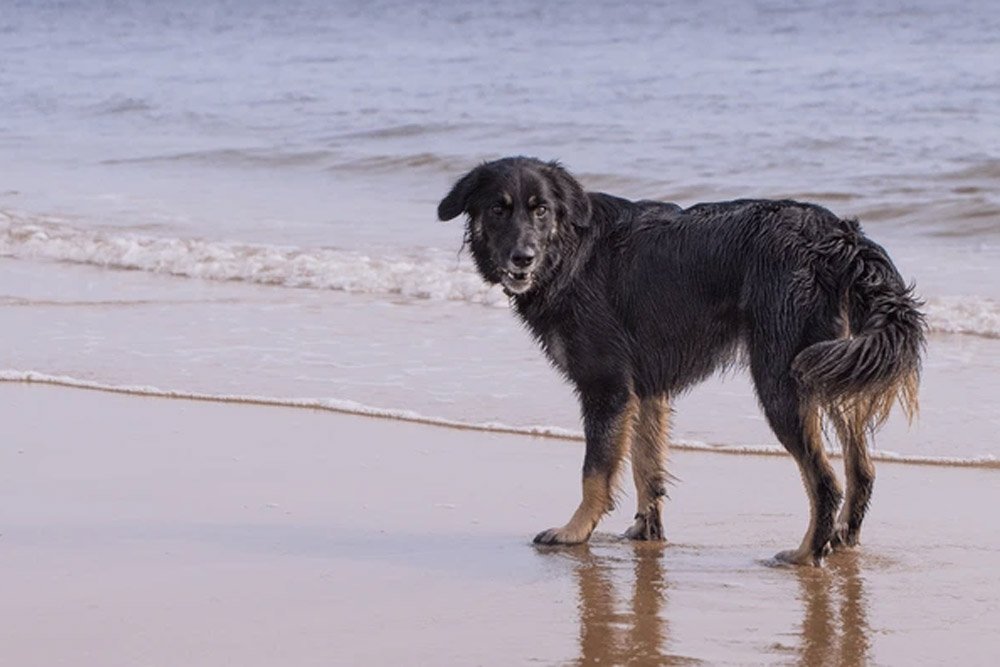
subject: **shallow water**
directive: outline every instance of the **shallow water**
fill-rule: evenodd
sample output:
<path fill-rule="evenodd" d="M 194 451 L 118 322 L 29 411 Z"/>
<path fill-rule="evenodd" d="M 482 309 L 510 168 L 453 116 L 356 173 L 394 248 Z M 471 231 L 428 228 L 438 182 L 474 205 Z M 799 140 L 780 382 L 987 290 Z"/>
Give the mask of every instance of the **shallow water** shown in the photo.
<path fill-rule="evenodd" d="M 894 420 L 876 446 L 905 456 L 976 460 L 997 456 L 997 368 L 1000 364 L 1000 124 L 1000 19 L 987 2 L 968 3 L 960 13 L 936 3 L 808 6 L 804 3 L 702 3 L 696 10 L 636 2 L 625 8 L 594 2 L 544 7 L 531 3 L 281 3 L 211 1 L 196 3 L 16 2 L 0 15 L 0 326 L 9 342 L 0 370 L 42 373 L 113 386 L 153 386 L 165 391 L 332 400 L 459 421 L 578 431 L 574 399 L 506 311 L 503 295 L 482 285 L 461 249 L 461 225 L 436 223 L 434 207 L 454 179 L 481 160 L 515 152 L 562 159 L 590 189 L 680 202 L 747 196 L 790 196 L 821 202 L 842 216 L 859 216 L 869 234 L 885 245 L 925 299 L 933 333 L 926 364 L 923 419 L 910 430 Z M 680 400 L 676 436 L 732 448 L 775 446 L 744 380 L 713 381 Z"/>

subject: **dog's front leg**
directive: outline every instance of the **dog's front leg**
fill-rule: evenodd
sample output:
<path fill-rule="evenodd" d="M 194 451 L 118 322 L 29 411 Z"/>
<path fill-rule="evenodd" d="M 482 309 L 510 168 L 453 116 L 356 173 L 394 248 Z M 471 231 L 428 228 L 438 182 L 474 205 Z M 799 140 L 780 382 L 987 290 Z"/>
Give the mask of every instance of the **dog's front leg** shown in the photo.
<path fill-rule="evenodd" d="M 666 468 L 667 438 L 671 410 L 669 402 L 664 396 L 651 396 L 639 401 L 636 430 L 631 448 L 632 469 L 637 493 L 637 511 L 633 525 L 625 532 L 625 537 L 636 540 L 665 540 L 661 514 L 669 475 Z"/>
<path fill-rule="evenodd" d="M 595 390 L 581 390 L 581 399 L 585 429 L 586 449 L 583 471 L 583 498 L 575 513 L 564 526 L 543 531 L 534 538 L 534 542 L 540 544 L 577 544 L 587 541 L 602 516 L 613 508 L 613 494 L 615 483 L 623 461 L 628 452 L 636 411 L 636 399 L 624 384 L 611 389 L 605 385 Z"/>

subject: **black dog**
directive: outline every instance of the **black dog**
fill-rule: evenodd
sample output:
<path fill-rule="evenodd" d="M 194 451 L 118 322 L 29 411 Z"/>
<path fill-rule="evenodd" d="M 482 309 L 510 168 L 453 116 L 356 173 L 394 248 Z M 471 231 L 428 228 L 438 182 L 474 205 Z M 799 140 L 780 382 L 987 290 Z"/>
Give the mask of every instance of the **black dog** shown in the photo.
<path fill-rule="evenodd" d="M 665 460 L 670 398 L 739 357 L 748 361 L 760 403 L 777 438 L 797 461 L 811 502 L 811 522 L 799 549 L 778 553 L 778 561 L 818 565 L 831 547 L 856 545 L 873 486 L 874 470 L 866 449 L 866 431 L 882 424 L 895 400 L 913 417 L 925 328 L 918 303 L 883 249 L 863 235 L 856 221 L 842 220 L 820 206 L 789 201 L 749 200 L 702 204 L 686 209 L 667 203 L 627 200 L 600 193 L 589 193 L 557 163 L 515 156 L 483 164 L 459 180 L 437 208 L 442 221 L 467 213 L 466 239 L 479 272 L 488 283 L 500 283 L 554 365 L 573 383 L 581 401 L 586 440 L 582 503 L 566 525 L 539 533 L 534 542 L 547 545 L 586 542 L 602 515 L 611 508 L 614 483 L 624 457 L 631 452 L 639 508 L 628 538 L 663 539 L 661 508 L 668 476 Z M 843 495 L 822 445 L 821 420 L 825 414 L 843 442 L 848 498 L 834 519 Z"/>

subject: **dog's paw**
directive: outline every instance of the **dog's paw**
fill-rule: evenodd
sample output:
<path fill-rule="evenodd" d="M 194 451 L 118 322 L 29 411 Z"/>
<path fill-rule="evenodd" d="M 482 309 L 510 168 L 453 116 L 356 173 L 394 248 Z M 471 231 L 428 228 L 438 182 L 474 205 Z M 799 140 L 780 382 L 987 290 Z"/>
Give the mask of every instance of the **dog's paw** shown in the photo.
<path fill-rule="evenodd" d="M 663 526 L 658 513 L 654 516 L 650 516 L 637 513 L 634 524 L 625 531 L 624 537 L 631 540 L 644 541 L 661 541 L 665 540 L 665 536 Z"/>
<path fill-rule="evenodd" d="M 818 567 L 822 565 L 822 557 L 817 557 L 811 553 L 800 550 L 787 550 L 777 553 L 773 558 L 774 564 L 779 565 L 805 566 Z"/>
<path fill-rule="evenodd" d="M 835 530 L 830 541 L 830 546 L 832 550 L 837 551 L 857 546 L 859 542 L 859 536 L 857 531 L 851 532 L 846 525 L 839 525 Z"/>
<path fill-rule="evenodd" d="M 540 545 L 571 545 L 584 543 L 589 539 L 590 533 L 572 529 L 567 526 L 556 528 L 552 528 L 541 532 L 535 536 L 533 542 Z"/>

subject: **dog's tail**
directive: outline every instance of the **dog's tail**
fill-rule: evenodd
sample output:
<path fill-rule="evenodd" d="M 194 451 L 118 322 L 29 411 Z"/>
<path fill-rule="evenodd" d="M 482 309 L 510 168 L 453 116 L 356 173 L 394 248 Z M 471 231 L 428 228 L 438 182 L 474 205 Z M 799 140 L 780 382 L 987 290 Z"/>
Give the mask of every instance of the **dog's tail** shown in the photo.
<path fill-rule="evenodd" d="M 911 421 L 918 410 L 918 388 L 922 353 L 925 345 L 925 322 L 912 286 L 907 287 L 883 248 L 864 237 L 858 237 L 857 247 L 844 271 L 845 298 L 842 316 L 846 318 L 848 337 L 816 343 L 802 350 L 793 361 L 793 368 L 803 386 L 818 400 L 835 423 L 848 421 L 859 427 L 876 428 L 885 421 L 894 403 L 898 401 Z"/>

